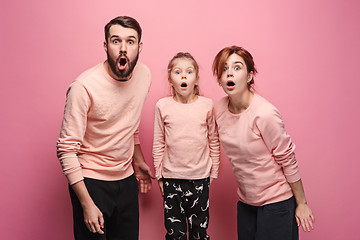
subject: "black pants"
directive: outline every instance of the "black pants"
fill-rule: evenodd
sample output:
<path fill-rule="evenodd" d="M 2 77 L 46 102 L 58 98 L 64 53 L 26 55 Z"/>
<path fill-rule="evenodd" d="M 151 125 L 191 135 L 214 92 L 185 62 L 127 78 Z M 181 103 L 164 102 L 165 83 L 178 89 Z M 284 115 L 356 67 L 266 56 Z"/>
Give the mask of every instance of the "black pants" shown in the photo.
<path fill-rule="evenodd" d="M 238 240 L 298 240 L 298 228 L 295 217 L 296 202 L 294 197 L 287 200 L 258 207 L 249 205 L 239 201 L 237 207 L 237 216 Z"/>
<path fill-rule="evenodd" d="M 133 175 L 125 179 L 117 181 L 104 181 L 86 178 L 84 180 L 86 186 L 88 191 L 96 206 L 99 208 L 103 215 L 105 224 L 104 234 L 93 233 L 88 230 L 84 222 L 83 210 L 76 195 L 70 185 L 69 188 L 73 210 L 74 234 L 76 240 L 99 240 L 103 239 L 110 240 L 138 240 L 139 230 L 139 216 L 138 193 L 138 186 L 136 178 Z"/>
<path fill-rule="evenodd" d="M 168 179 L 163 179 L 164 187 L 164 207 L 165 227 L 167 231 L 166 238 L 168 240 L 187 240 L 187 228 L 189 233 L 189 240 L 198 239 L 205 240 L 210 239 L 206 232 L 209 221 L 209 178 L 196 180 Z"/>

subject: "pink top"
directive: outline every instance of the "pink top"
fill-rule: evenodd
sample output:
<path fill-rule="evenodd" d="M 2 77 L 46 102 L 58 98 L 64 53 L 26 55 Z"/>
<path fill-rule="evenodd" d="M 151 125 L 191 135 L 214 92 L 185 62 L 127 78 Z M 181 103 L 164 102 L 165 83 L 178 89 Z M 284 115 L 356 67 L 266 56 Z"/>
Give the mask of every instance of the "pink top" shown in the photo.
<path fill-rule="evenodd" d="M 239 114 L 232 114 L 228 109 L 228 97 L 223 98 L 215 105 L 215 115 L 219 133 L 220 140 L 232 165 L 234 174 L 238 184 L 238 195 L 241 201 L 254 206 L 259 206 L 288 199 L 293 195 L 292 191 L 288 183 L 297 182 L 300 178 L 297 162 L 294 155 L 295 146 L 292 142 L 290 136 L 286 133 L 280 113 L 273 105 L 259 95 L 255 94 L 250 106 L 243 112 Z"/>
<path fill-rule="evenodd" d="M 163 178 L 188 179 L 200 179 L 208 177 L 217 178 L 219 166 L 219 141 L 213 114 L 213 102 L 211 99 L 199 96 L 195 102 L 188 104 L 184 104 L 177 102 L 171 97 L 162 98 L 157 103 L 155 109 L 154 135 L 153 148 L 153 156 L 156 174 L 157 179 Z"/>
<path fill-rule="evenodd" d="M 57 154 L 65 174 L 70 184 L 80 181 L 85 177 L 102 180 L 110 181 L 123 179 L 133 174 L 132 160 L 134 144 L 139 144 L 138 133 L 137 129 L 139 125 L 142 108 L 151 83 L 151 77 L 149 69 L 143 63 L 137 63 L 134 69 L 132 78 L 128 81 L 124 82 L 117 81 L 108 74 L 103 63 L 101 63 L 81 74 L 68 88 L 63 121 L 57 145 Z"/>

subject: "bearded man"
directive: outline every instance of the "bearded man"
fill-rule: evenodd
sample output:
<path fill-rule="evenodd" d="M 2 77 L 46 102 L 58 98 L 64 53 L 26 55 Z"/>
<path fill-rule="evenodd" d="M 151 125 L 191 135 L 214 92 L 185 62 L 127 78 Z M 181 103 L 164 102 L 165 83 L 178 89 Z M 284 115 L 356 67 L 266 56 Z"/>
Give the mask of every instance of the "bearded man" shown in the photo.
<path fill-rule="evenodd" d="M 140 25 L 135 19 L 127 16 L 120 16 L 110 21 L 105 27 L 105 37 L 104 48 L 107 55 L 107 60 L 83 72 L 68 88 L 63 120 L 60 133 L 60 137 L 57 142 L 57 154 L 64 173 L 69 183 L 69 189 L 73 209 L 74 235 L 76 240 L 103 239 L 109 240 L 116 239 L 134 240 L 139 238 L 139 216 L 138 191 L 145 192 L 151 189 L 151 180 L 154 176 L 145 162 L 140 146 L 138 129 L 143 106 L 151 84 L 151 75 L 149 69 L 143 64 L 137 61 L 142 48 L 141 36 L 142 32 Z"/>

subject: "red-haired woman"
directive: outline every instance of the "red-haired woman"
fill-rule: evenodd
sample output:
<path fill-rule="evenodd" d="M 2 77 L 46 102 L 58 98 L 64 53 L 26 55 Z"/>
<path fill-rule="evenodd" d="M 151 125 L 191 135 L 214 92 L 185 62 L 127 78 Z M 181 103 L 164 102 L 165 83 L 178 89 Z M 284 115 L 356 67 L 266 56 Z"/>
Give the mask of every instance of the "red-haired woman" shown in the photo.
<path fill-rule="evenodd" d="M 251 54 L 243 48 L 235 46 L 223 48 L 217 55 L 213 63 L 213 72 L 227 96 L 221 99 L 215 106 L 215 114 L 220 140 L 232 165 L 233 171 L 237 180 L 239 201 L 237 207 L 237 217 L 238 239 L 277 240 L 293 240 L 298 239 L 298 226 L 301 225 L 305 232 L 313 229 L 314 217 L 310 208 L 307 204 L 294 152 L 295 146 L 292 142 L 290 136 L 286 133 L 280 113 L 273 105 L 253 91 L 254 77 L 257 71 Z"/>

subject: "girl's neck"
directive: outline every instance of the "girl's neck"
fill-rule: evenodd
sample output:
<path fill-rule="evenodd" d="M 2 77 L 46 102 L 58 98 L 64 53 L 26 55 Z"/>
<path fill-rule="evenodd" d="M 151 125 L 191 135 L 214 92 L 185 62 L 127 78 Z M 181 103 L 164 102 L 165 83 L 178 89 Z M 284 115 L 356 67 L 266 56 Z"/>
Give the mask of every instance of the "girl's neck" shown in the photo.
<path fill-rule="evenodd" d="M 177 93 L 175 93 L 175 96 L 174 94 L 173 99 L 177 102 L 184 104 L 189 104 L 195 102 L 198 98 L 198 96 L 193 93 L 187 96 L 184 96 Z"/>
<path fill-rule="evenodd" d="M 247 91 L 247 92 L 239 96 L 229 96 L 229 101 L 228 108 L 231 113 L 238 114 L 245 111 L 250 105 L 254 96 L 254 93 L 250 91 Z"/>

